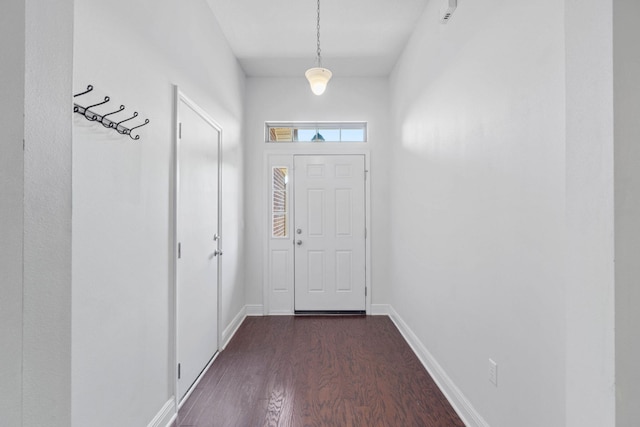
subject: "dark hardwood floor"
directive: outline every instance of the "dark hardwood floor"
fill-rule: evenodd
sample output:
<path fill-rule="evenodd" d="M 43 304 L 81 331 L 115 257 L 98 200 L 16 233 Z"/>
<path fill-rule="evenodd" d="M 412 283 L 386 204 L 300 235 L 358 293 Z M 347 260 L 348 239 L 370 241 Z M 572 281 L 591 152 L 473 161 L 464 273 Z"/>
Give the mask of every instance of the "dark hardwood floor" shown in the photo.
<path fill-rule="evenodd" d="M 401 426 L 444 427 L 464 425 L 421 364 L 390 319 L 385 316 L 329 317 L 278 317 L 247 317 L 225 350 L 220 354 L 180 411 L 174 426 L 223 427 L 285 426 L 289 427 L 323 426 L 348 427 Z"/>

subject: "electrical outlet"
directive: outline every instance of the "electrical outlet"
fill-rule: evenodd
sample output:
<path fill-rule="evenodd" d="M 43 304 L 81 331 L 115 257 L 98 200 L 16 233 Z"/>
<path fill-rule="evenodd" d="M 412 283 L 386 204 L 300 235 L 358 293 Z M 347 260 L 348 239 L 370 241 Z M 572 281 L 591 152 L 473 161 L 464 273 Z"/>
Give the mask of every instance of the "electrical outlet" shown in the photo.
<path fill-rule="evenodd" d="M 489 381 L 497 387 L 498 385 L 498 368 L 497 364 L 494 360 L 490 359 L 489 360 Z"/>

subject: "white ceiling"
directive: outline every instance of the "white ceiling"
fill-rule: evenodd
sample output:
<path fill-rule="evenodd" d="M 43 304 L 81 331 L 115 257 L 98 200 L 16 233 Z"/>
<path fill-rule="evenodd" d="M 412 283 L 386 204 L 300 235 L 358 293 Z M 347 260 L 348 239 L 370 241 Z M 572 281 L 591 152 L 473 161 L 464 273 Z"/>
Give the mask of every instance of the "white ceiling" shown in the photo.
<path fill-rule="evenodd" d="M 316 49 L 316 0 L 207 0 L 242 67 L 248 76 L 298 76 L 314 65 Z M 417 20 L 429 0 L 321 0 L 321 42 L 323 65 L 332 70 L 335 76 L 385 76 L 389 74 L 415 26 Z"/>

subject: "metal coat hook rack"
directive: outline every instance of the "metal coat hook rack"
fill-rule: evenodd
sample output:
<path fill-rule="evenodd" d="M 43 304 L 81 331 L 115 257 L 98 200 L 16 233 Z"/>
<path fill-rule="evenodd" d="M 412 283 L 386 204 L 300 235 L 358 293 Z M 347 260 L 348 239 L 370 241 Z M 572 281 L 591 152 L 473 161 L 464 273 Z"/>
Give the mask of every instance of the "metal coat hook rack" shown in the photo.
<path fill-rule="evenodd" d="M 74 112 L 82 115 L 89 121 L 95 121 L 101 123 L 104 127 L 112 129 L 123 135 L 128 135 L 132 140 L 140 140 L 140 135 L 132 136 L 132 131 L 141 127 L 149 123 L 149 119 L 145 119 L 144 123 L 131 127 L 126 127 L 123 123 L 127 122 L 139 116 L 137 111 L 130 116 L 117 121 L 112 115 L 122 112 L 126 107 L 121 104 L 117 110 L 101 114 L 94 111 L 93 109 L 108 103 L 110 100 L 110 96 L 105 96 L 103 101 L 84 107 L 75 102 L 74 103 Z M 75 98 L 88 94 L 93 90 L 93 85 L 88 85 L 85 91 L 74 95 Z"/>

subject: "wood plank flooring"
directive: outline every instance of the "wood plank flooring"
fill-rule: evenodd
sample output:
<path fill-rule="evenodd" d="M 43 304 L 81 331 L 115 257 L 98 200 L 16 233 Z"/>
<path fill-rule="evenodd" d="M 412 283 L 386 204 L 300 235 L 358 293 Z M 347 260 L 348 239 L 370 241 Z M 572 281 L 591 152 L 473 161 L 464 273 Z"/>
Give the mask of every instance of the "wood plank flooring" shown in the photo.
<path fill-rule="evenodd" d="M 389 318 L 385 316 L 306 317 L 278 316 L 274 317 L 250 317 L 245 320 L 228 346 L 219 356 L 179 412 L 174 427 L 263 427 L 363 427 L 386 426 L 457 427 L 463 424 Z"/>

